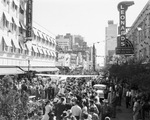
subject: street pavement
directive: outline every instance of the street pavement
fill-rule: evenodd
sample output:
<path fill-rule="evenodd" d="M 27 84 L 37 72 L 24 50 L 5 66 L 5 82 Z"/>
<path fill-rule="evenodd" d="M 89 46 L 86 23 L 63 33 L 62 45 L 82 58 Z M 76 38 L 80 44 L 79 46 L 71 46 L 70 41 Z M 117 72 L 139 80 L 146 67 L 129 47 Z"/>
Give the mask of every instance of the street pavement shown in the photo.
<path fill-rule="evenodd" d="M 122 104 L 122 105 L 118 107 L 117 105 L 117 107 L 116 114 L 117 112 L 116 117 L 117 118 L 111 118 L 111 120 L 133 120 L 132 117 L 132 109 L 130 108 L 127 109 L 125 105 L 125 101 L 123 99 Z"/>
<path fill-rule="evenodd" d="M 132 113 L 132 109 L 130 108 L 127 109 L 125 105 L 125 101 L 123 99 L 122 104 L 120 107 L 117 106 L 116 114 L 117 112 L 116 117 L 117 118 L 111 118 L 111 120 L 133 120 Z M 150 120 L 150 118 L 148 117 L 146 117 L 145 120 Z M 138 119 L 141 120 L 143 119 Z"/>

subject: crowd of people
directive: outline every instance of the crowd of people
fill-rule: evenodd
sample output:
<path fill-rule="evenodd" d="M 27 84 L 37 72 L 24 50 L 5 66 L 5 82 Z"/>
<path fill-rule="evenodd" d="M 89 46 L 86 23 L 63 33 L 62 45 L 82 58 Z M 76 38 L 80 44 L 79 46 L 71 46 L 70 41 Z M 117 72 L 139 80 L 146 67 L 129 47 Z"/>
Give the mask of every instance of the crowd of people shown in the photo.
<path fill-rule="evenodd" d="M 98 95 L 96 91 L 93 86 L 99 81 L 96 81 L 95 83 L 95 79 L 89 78 L 67 78 L 66 81 L 59 81 L 53 80 L 49 77 L 45 78 L 46 77 L 37 77 L 32 80 L 32 85 L 27 79 L 23 79 L 17 84 L 16 82 L 16 86 L 18 90 L 24 90 L 30 95 L 28 96 L 33 96 L 35 97 L 35 101 L 41 100 L 43 101 L 41 111 L 43 112 L 40 114 L 38 114 L 42 117 L 38 120 L 94 120 L 111 120 L 111 118 L 115 118 L 117 111 L 116 113 L 117 106 L 121 106 L 122 104 L 122 100 L 124 100 L 126 104 L 126 109 L 132 109 L 133 111 L 133 120 L 138 120 L 139 116 L 142 120 L 145 120 L 146 114 L 149 113 L 150 107 L 150 95 L 144 93 L 138 90 L 132 90 L 129 85 L 112 83 L 107 85 L 106 89 L 104 91 L 104 98 L 102 99 Z M 32 120 L 32 116 L 34 116 L 34 114 L 33 114 L 28 117 L 28 120 Z"/>

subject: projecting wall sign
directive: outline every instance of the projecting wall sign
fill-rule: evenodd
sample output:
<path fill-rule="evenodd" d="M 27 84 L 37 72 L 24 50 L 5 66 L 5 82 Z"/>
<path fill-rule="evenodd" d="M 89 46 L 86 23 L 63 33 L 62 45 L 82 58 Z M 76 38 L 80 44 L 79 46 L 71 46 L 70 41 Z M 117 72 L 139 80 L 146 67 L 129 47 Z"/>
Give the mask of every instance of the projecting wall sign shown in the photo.
<path fill-rule="evenodd" d="M 26 36 L 28 40 L 32 40 L 32 13 L 33 1 L 31 0 L 27 0 L 27 4 L 26 17 Z"/>
<path fill-rule="evenodd" d="M 118 5 L 119 16 L 120 24 L 119 31 L 120 35 L 117 46 L 116 50 L 116 54 L 132 54 L 134 53 L 134 49 L 132 44 L 126 37 L 126 12 L 129 6 L 133 5 L 135 3 L 132 1 L 122 1 L 124 2 L 120 2 Z"/>

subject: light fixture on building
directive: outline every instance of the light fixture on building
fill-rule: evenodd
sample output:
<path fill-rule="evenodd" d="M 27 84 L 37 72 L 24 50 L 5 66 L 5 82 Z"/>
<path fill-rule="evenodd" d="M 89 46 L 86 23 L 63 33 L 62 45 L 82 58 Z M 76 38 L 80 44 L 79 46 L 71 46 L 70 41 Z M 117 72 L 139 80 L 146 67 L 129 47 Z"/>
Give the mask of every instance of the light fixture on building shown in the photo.
<path fill-rule="evenodd" d="M 140 31 L 143 29 L 141 27 L 137 27 L 137 30 Z"/>

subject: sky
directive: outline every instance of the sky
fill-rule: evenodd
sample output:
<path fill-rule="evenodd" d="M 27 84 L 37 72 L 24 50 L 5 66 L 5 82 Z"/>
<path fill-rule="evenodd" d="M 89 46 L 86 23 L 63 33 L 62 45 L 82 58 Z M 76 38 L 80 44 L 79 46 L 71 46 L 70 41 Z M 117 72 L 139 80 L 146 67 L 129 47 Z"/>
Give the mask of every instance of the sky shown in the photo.
<path fill-rule="evenodd" d="M 88 44 L 89 46 L 93 44 L 93 43 L 100 42 L 100 44 L 96 44 L 97 54 L 97 55 L 102 56 L 104 55 L 104 47 L 105 33 L 105 29 L 108 25 L 108 20 L 113 20 L 115 24 L 119 24 L 119 12 L 117 8 L 118 3 L 124 1 L 124 0 L 33 0 L 33 22 L 37 23 L 38 24 L 50 32 L 54 35 L 65 35 L 66 33 L 70 33 L 73 35 L 81 35 Z M 148 1 L 149 0 L 132 0 L 134 1 L 134 5 L 129 7 L 126 13 L 126 25 L 127 27 L 131 27 L 133 23 L 144 7 Z M 127 1 L 132 1 L 130 0 L 125 0 Z M 98 58 L 100 59 L 98 60 L 102 59 L 104 58 Z"/>

